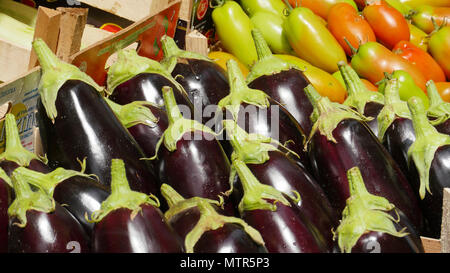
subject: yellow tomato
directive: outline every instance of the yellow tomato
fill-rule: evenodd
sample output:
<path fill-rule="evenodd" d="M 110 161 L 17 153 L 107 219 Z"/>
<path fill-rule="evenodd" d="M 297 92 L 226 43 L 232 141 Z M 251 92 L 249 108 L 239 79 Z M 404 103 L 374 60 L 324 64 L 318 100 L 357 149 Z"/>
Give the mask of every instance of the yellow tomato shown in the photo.
<path fill-rule="evenodd" d="M 249 73 L 249 69 L 242 63 L 233 55 L 229 53 L 221 51 L 213 51 L 208 54 L 208 57 L 211 59 L 220 66 L 226 71 L 227 70 L 227 66 L 226 65 L 227 61 L 231 59 L 235 60 L 238 64 L 245 78 L 248 74 Z"/>

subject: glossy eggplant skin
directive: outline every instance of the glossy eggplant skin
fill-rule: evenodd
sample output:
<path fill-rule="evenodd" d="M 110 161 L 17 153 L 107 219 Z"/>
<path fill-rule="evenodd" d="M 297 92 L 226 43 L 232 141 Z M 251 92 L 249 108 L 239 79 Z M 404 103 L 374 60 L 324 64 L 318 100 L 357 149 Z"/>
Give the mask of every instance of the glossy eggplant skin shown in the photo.
<path fill-rule="evenodd" d="M 32 159 L 27 167 L 28 169 L 45 174 L 51 172 L 52 170 L 49 166 L 42 162 L 38 160 L 34 159 Z M 7 160 L 4 160 L 0 162 L 0 168 L 2 168 L 6 173 L 9 177 L 12 173 L 12 172 L 20 166 L 15 162 Z"/>
<path fill-rule="evenodd" d="M 346 200 L 350 197 L 348 181 L 346 177 L 347 170 L 356 166 L 360 168 L 367 190 L 372 194 L 383 197 L 393 204 L 407 216 L 417 230 L 421 230 L 423 222 L 422 213 L 416 195 L 404 174 L 389 153 L 364 123 L 354 119 L 343 119 L 333 131 L 333 136 L 338 143 L 331 142 L 317 131 L 312 138 L 309 149 L 310 160 L 315 176 L 327 195 L 333 207 L 338 211 L 342 211 L 346 204 Z"/>
<path fill-rule="evenodd" d="M 361 236 L 356 244 L 352 249 L 352 253 L 423 253 L 424 251 L 419 234 L 412 232 L 411 225 L 409 221 L 404 215 L 403 213 L 399 212 L 400 219 L 398 223 L 394 221 L 395 230 L 400 230 L 405 227 L 406 227 L 409 234 L 403 237 L 396 237 L 386 233 L 370 231 Z M 399 217 L 392 212 L 390 214 L 396 219 Z"/>
<path fill-rule="evenodd" d="M 435 238 L 440 238 L 442 218 L 443 192 L 444 188 L 450 187 L 450 169 L 448 166 L 448 161 L 450 157 L 450 145 L 446 145 L 438 148 L 430 167 L 429 183 L 431 194 L 427 192 L 424 199 L 420 200 L 420 204 L 425 218 L 425 227 L 424 236 Z M 413 188 L 418 194 L 419 190 L 419 175 L 413 161 L 411 164 L 411 181 L 413 184 Z"/>
<path fill-rule="evenodd" d="M 169 124 L 167 115 L 165 110 L 155 106 L 147 105 L 147 106 L 158 120 L 154 127 L 149 126 L 145 124 L 137 124 L 133 126 L 128 128 L 128 130 L 133 137 L 141 148 L 147 158 L 153 157 L 156 153 L 156 147 L 157 143 L 162 136 L 164 132 L 167 128 Z M 157 166 L 158 158 L 150 162 L 156 171 Z"/>
<path fill-rule="evenodd" d="M 259 77 L 247 85 L 251 88 L 261 90 L 270 96 L 274 100 L 278 102 L 285 107 L 288 112 L 296 119 L 305 133 L 309 134 L 313 125 L 310 119 L 311 114 L 313 111 L 313 107 L 311 103 L 303 90 L 310 83 L 304 75 L 303 72 L 297 69 L 291 69 L 270 75 L 264 75 Z"/>
<path fill-rule="evenodd" d="M 183 253 L 183 248 L 179 238 L 165 221 L 163 215 L 159 209 L 149 205 L 141 205 L 142 210 L 137 213 L 135 217 L 131 220 L 131 215 L 132 211 L 126 208 L 117 209 L 111 212 L 95 225 L 93 236 L 93 252 L 100 253 Z"/>
<path fill-rule="evenodd" d="M 199 197 L 218 200 L 218 196 L 230 189 L 230 185 L 229 180 L 231 167 L 224 151 L 219 143 L 213 135 L 205 132 L 195 130 L 184 134 L 182 138 L 177 143 L 175 151 L 170 152 L 162 144 L 158 154 L 160 162 L 159 167 L 159 176 L 160 180 L 174 188 L 179 194 L 186 198 Z M 224 197 L 224 211 L 226 215 L 235 215 L 235 206 L 228 197 Z"/>
<path fill-rule="evenodd" d="M 136 101 L 147 101 L 159 105 L 164 105 L 164 102 L 161 89 L 165 86 L 171 87 L 174 91 L 174 93 L 177 104 L 182 105 L 186 105 L 192 109 L 192 105 L 187 95 L 176 87 L 173 83 L 163 76 L 156 73 L 142 73 L 135 76 L 129 80 L 117 86 L 109 97 L 113 101 L 119 104 L 124 105 Z"/>
<path fill-rule="evenodd" d="M 302 213 L 306 218 L 310 219 L 311 223 L 322 236 L 325 240 L 324 244 L 331 250 L 334 246 L 332 230 L 336 228 L 338 224 L 337 212 L 332 207 L 326 195 L 314 178 L 305 170 L 284 154 L 278 151 L 269 152 L 270 159 L 262 164 L 249 164 L 247 165 L 252 172 L 261 183 L 269 185 L 286 194 L 292 195 L 294 190 L 300 194 L 301 199 L 297 205 Z"/>
<path fill-rule="evenodd" d="M 101 204 L 110 194 L 109 188 L 99 183 L 95 180 L 87 177 L 79 176 L 74 176 L 58 184 L 55 189 L 53 195 L 55 201 L 61 204 L 64 204 L 66 209 L 77 219 L 86 231 L 87 234 L 90 238 L 94 227 L 94 223 L 89 223 L 85 218 L 85 213 L 90 215 L 95 211 L 101 209 Z"/>
<path fill-rule="evenodd" d="M 251 226 L 259 231 L 265 243 L 265 245 L 269 253 L 320 253 L 329 252 L 327 248 L 321 243 L 325 239 L 316 237 L 321 235 L 311 232 L 311 224 L 308 219 L 303 216 L 298 207 L 294 204 L 287 206 L 277 202 L 277 210 L 273 211 L 260 209 L 244 211 L 240 217 Z"/>
<path fill-rule="evenodd" d="M 11 200 L 11 196 L 12 188 L 2 179 L 0 179 L 0 253 L 6 253 L 8 250 L 8 229 L 9 221 L 8 210 Z"/>
<path fill-rule="evenodd" d="M 374 134 L 376 136 L 378 136 L 378 120 L 377 118 L 381 110 L 382 110 L 384 106 L 385 105 L 374 102 L 369 102 L 365 105 L 364 112 L 364 116 L 373 118 L 372 120 L 365 122 Z"/>
<path fill-rule="evenodd" d="M 446 121 L 440 124 L 435 126 L 435 127 L 438 131 L 439 132 L 445 134 L 450 135 L 450 119 L 447 119 Z"/>
<path fill-rule="evenodd" d="M 77 80 L 67 80 L 58 91 L 56 102 L 56 107 L 58 114 L 53 123 L 47 116 L 41 101 L 38 102 L 38 121 L 44 150 L 46 151 L 50 168 L 62 167 L 76 170 L 80 168 L 79 160 L 86 159 L 86 173 L 97 175 L 101 183 L 108 186 L 111 180 L 110 163 L 112 159 L 117 158 L 124 160 L 127 170 L 127 177 L 132 190 L 154 194 L 158 193 L 158 181 L 152 166 L 147 162 L 140 159 L 145 157 L 141 149 L 128 131 L 120 122 L 99 93 L 92 86 Z"/>
<path fill-rule="evenodd" d="M 85 253 L 90 252 L 88 238 L 82 226 L 67 210 L 57 203 L 54 211 L 51 213 L 46 213 L 34 210 L 30 210 L 26 212 L 27 221 L 27 225 L 23 228 L 13 224 L 17 222 L 17 217 L 10 218 L 9 227 L 9 232 L 8 251 L 11 253 L 67 253 L 71 252 L 78 253 Z"/>
<path fill-rule="evenodd" d="M 248 133 L 254 133 L 269 137 L 286 145 L 286 147 L 298 154 L 299 157 L 292 156 L 293 159 L 297 161 L 308 170 L 310 167 L 307 155 L 303 148 L 306 137 L 304 132 L 298 123 L 286 109 L 274 100 L 269 98 L 270 106 L 265 109 L 260 108 L 256 106 L 243 103 L 240 105 L 246 112 L 240 111 L 237 118 L 237 124 Z M 232 118 L 231 114 L 224 110 L 224 118 Z M 229 139 L 226 135 L 224 139 Z"/>
<path fill-rule="evenodd" d="M 386 131 L 384 140 L 383 144 L 406 176 L 409 176 L 408 157 L 408 150 L 415 140 L 416 139 L 413 125 L 412 120 L 407 118 L 397 117 L 392 123 Z"/>
<path fill-rule="evenodd" d="M 227 74 L 224 69 L 215 63 L 210 61 L 195 59 L 183 59 L 175 65 L 171 75 L 181 84 L 187 93 L 190 100 L 196 109 L 203 111 L 206 106 L 213 105 L 218 105 L 219 101 L 228 95 L 230 87 L 228 83 Z M 204 123 L 214 117 L 203 117 L 202 115 Z"/>
<path fill-rule="evenodd" d="M 268 253 L 265 247 L 257 244 L 243 229 L 242 227 L 236 224 L 225 224 L 224 226 L 216 230 L 205 232 L 196 243 L 194 247 L 194 252 L 197 253 Z M 184 240 L 187 235 L 195 226 L 200 218 L 200 214 L 198 208 L 194 207 L 177 214 L 171 218 L 170 223 L 173 228 L 177 233 Z"/>

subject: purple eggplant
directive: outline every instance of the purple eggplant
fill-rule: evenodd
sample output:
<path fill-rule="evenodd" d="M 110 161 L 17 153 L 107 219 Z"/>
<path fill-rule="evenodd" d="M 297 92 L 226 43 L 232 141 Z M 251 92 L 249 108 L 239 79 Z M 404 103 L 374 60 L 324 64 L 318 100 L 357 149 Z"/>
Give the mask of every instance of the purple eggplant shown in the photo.
<path fill-rule="evenodd" d="M 170 206 L 169 210 L 165 214 L 165 218 L 179 236 L 183 239 L 185 248 L 187 253 L 267 253 L 263 240 L 259 232 L 239 218 L 222 215 L 219 207 L 223 204 L 220 201 L 196 197 L 185 199 L 166 183 L 161 186 L 161 191 Z"/>
<path fill-rule="evenodd" d="M 302 128 L 287 110 L 263 91 L 249 88 L 245 82 L 244 77 L 236 61 L 230 59 L 227 63 L 227 69 L 229 74 L 228 79 L 231 84 L 230 89 L 230 94 L 219 102 L 219 108 L 223 111 L 223 115 L 216 115 L 217 121 L 222 121 L 222 119 L 235 120 L 240 127 L 248 132 L 263 135 L 279 142 L 299 156 L 297 157 L 292 157 L 308 170 L 309 164 L 306 154 L 303 149 L 306 137 Z M 227 135 L 223 139 L 228 140 Z M 220 126 L 215 127 L 220 129 Z"/>
<path fill-rule="evenodd" d="M 271 186 L 260 183 L 244 162 L 235 157 L 232 164 L 240 178 L 244 194 L 241 201 L 239 207 L 241 218 L 260 233 L 265 243 L 265 245 L 269 253 L 318 253 L 329 252 L 324 239 L 319 237 L 322 235 L 314 231 L 314 227 L 311 222 L 301 211 L 297 205 L 302 197 L 295 191 L 288 195 L 281 192 Z"/>
<path fill-rule="evenodd" d="M 122 123 L 127 129 L 142 149 L 146 157 L 152 157 L 156 152 L 156 147 L 159 140 L 168 126 L 168 118 L 166 112 L 152 103 L 141 101 L 136 101 L 128 104 L 122 105 L 116 103 L 107 98 L 105 98 L 108 104 Z M 158 160 L 151 161 L 155 169 L 157 168 Z"/>
<path fill-rule="evenodd" d="M 210 59 L 202 55 L 180 49 L 171 37 L 164 35 L 161 40 L 162 48 L 164 52 L 164 58 L 161 63 L 183 87 L 187 93 L 191 102 L 194 106 L 196 111 L 201 111 L 202 115 L 198 118 L 195 116 L 195 120 L 206 123 L 215 116 L 208 116 L 214 114 L 219 101 L 229 94 L 229 85 L 226 71 Z"/>
<path fill-rule="evenodd" d="M 227 215 L 234 215 L 234 206 L 230 199 L 225 195 L 230 189 L 230 163 L 222 147 L 216 138 L 215 133 L 208 127 L 195 120 L 185 119 L 178 108 L 171 87 L 163 87 L 163 96 L 168 115 L 169 125 L 157 145 L 157 154 L 151 159 L 158 158 L 159 162 L 159 180 L 171 186 L 183 196 L 187 198 L 196 197 L 201 197 L 211 199 L 215 199 L 220 195 L 224 195 L 225 201 L 224 208 Z"/>
<path fill-rule="evenodd" d="M 389 79 L 386 84 L 384 93 L 385 105 L 378 115 L 378 138 L 383 144 L 406 176 L 409 176 L 408 157 L 408 151 L 410 147 L 415 140 L 415 134 L 410 112 L 406 102 L 401 100 L 399 94 L 399 83 L 397 79 Z"/>
<path fill-rule="evenodd" d="M 232 144 L 234 151 L 232 158 L 237 158 L 247 164 L 247 166 L 258 180 L 263 184 L 269 185 L 280 191 L 288 195 L 295 191 L 299 193 L 301 198 L 297 205 L 301 213 L 310 220 L 314 227 L 313 231 L 321 234 L 316 237 L 325 239 L 323 243 L 330 251 L 334 248 L 332 229 L 336 228 L 338 223 L 337 214 L 322 189 L 312 176 L 283 152 L 272 144 L 273 141 L 262 136 L 248 134 L 233 121 L 224 121 L 226 130 Z"/>
<path fill-rule="evenodd" d="M 164 86 L 169 86 L 173 89 L 177 103 L 185 107 L 182 111 L 185 118 L 192 118 L 193 106 L 188 97 L 187 93 L 183 88 L 160 63 L 151 59 L 144 57 L 138 55 L 135 50 L 120 50 L 117 54 L 117 61 L 109 67 L 107 78 L 107 87 L 110 94 L 109 98 L 113 101 L 121 105 L 129 104 L 135 101 L 146 101 L 154 104 L 160 107 L 164 108 L 164 103 L 161 91 Z"/>
<path fill-rule="evenodd" d="M 442 215 L 443 193 L 444 188 L 450 187 L 450 183 L 449 179 L 450 173 L 450 168 L 448 165 L 450 158 L 450 135 L 439 133 L 431 124 L 428 119 L 423 103 L 418 98 L 414 97 L 408 100 L 408 106 L 411 112 L 416 138 L 408 151 L 408 158 L 410 162 L 413 188 L 419 196 L 422 210 L 426 220 L 426 233 L 423 235 L 435 238 L 440 238 Z"/>
<path fill-rule="evenodd" d="M 8 229 L 9 223 L 8 208 L 10 204 L 11 200 L 12 183 L 9 177 L 4 170 L 0 168 L 0 253 L 6 253 L 8 250 Z"/>
<path fill-rule="evenodd" d="M 46 158 L 40 157 L 24 148 L 21 142 L 18 129 L 16 124 L 16 120 L 14 115 L 10 113 L 5 115 L 4 127 L 5 133 L 5 141 L 6 143 L 4 152 L 0 156 L 0 167 L 10 176 L 13 171 L 17 168 L 21 166 L 43 173 L 47 173 L 51 171 L 51 168 L 46 164 L 47 162 Z"/>
<path fill-rule="evenodd" d="M 351 67 L 351 66 L 344 62 L 339 62 L 338 66 L 347 88 L 349 94 L 343 104 L 348 106 L 352 108 L 361 114 L 371 119 L 366 121 L 366 123 L 373 133 L 378 137 L 378 121 L 377 117 L 384 105 L 384 97 L 382 93 L 368 90 L 355 71 Z"/>
<path fill-rule="evenodd" d="M 326 193 L 333 207 L 339 211 L 344 209 L 349 193 L 348 182 L 346 176 L 347 170 L 355 166 L 360 168 L 367 189 L 372 194 L 386 198 L 408 217 L 416 230 L 421 230 L 423 222 L 422 215 L 417 198 L 405 175 L 389 153 L 364 123 L 368 119 L 347 106 L 332 102 L 326 97 L 321 97 L 312 86 L 308 86 L 305 90 L 315 107 L 312 117 L 314 124 L 313 130 L 307 144 L 314 175 Z"/>
<path fill-rule="evenodd" d="M 435 83 L 431 80 L 427 82 L 427 93 L 430 101 L 430 105 L 427 111 L 427 115 L 430 120 L 432 125 L 441 133 L 445 134 L 450 135 L 450 103 L 443 101 L 443 100 L 437 90 Z"/>
<path fill-rule="evenodd" d="M 11 179 L 16 197 L 8 209 L 9 221 L 8 251 L 14 253 L 62 253 L 66 252 L 84 253 L 90 251 L 88 237 L 84 229 L 74 216 L 47 194 L 42 191 L 32 191 L 27 179 L 21 175 L 16 171 L 12 172 Z"/>
<path fill-rule="evenodd" d="M 15 170 L 16 174 L 20 174 L 22 177 L 26 178 L 29 184 L 42 190 L 60 204 L 64 204 L 66 209 L 81 223 L 90 237 L 94 224 L 85 220 L 85 213 L 91 213 L 99 209 L 101 204 L 110 194 L 110 189 L 91 177 L 91 175 L 84 174 L 83 167 L 80 172 L 72 170 L 67 170 L 60 167 L 47 174 L 36 172 L 23 167 L 20 167 Z"/>
<path fill-rule="evenodd" d="M 50 168 L 62 167 L 68 169 L 76 169 L 79 165 L 79 160 L 86 159 L 86 172 L 96 175 L 103 184 L 109 187 L 110 175 L 109 162 L 114 158 L 122 158 L 127 165 L 127 175 L 132 189 L 146 193 L 158 193 L 158 182 L 155 171 L 149 163 L 140 159 L 145 157 L 141 149 L 127 130 L 120 122 L 99 92 L 101 88 L 87 75 L 74 66 L 59 60 L 50 50 L 42 40 L 37 39 L 33 44 L 43 71 L 39 90 L 40 94 L 40 99 L 38 103 L 38 121 L 43 147 L 47 154 Z"/>
<path fill-rule="evenodd" d="M 92 213 L 90 221 L 95 223 L 92 246 L 93 252 L 102 253 L 179 253 L 183 252 L 181 241 L 164 219 L 164 216 L 158 207 L 159 202 L 155 195 L 149 195 L 131 190 L 127 180 L 126 172 L 124 162 L 119 159 L 112 159 L 111 166 L 111 194 L 106 200 L 102 202 L 100 209 Z"/>
<path fill-rule="evenodd" d="M 270 49 L 259 30 L 253 28 L 252 33 L 257 51 L 258 55 L 258 60 L 251 68 L 251 70 L 246 79 L 249 87 L 253 89 L 262 90 L 274 100 L 280 103 L 291 114 L 301 127 L 303 131 L 307 134 L 311 131 L 312 125 L 309 117 L 314 109 L 303 90 L 310 82 L 299 68 L 293 66 L 273 55 Z"/>
<path fill-rule="evenodd" d="M 349 253 L 423 253 L 424 251 L 420 238 L 415 233 L 408 233 L 408 225 L 403 223 L 407 218 L 401 219 L 398 213 L 396 215 L 396 207 L 385 198 L 371 194 L 367 190 L 360 171 L 358 167 L 354 167 L 347 171 L 350 196 L 347 200 L 347 204 L 342 213 L 342 219 L 339 226 L 336 231 L 336 236 L 341 252 Z"/>

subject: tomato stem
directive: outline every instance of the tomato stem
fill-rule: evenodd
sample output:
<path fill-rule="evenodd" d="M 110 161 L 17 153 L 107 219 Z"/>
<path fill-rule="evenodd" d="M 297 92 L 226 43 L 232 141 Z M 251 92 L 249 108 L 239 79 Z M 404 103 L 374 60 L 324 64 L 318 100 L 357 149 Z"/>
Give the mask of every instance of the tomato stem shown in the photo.
<path fill-rule="evenodd" d="M 348 40 L 346 37 L 343 38 L 344 40 L 347 44 L 351 50 L 352 52 L 352 56 L 356 54 L 357 54 L 358 51 L 359 50 L 352 46 L 352 45 Z"/>
<path fill-rule="evenodd" d="M 287 0 L 283 0 L 286 5 L 288 9 L 288 11 L 292 11 L 293 9 L 293 8 L 289 1 Z M 301 2 L 299 6 L 295 6 L 297 7 L 301 6 Z M 297 5 L 297 2 L 296 3 Z"/>
<path fill-rule="evenodd" d="M 210 8 L 214 8 L 212 9 L 216 8 L 221 7 L 224 5 L 225 1 L 226 0 L 213 0 L 215 1 L 210 1 L 210 5 L 209 3 Z M 213 5 L 213 2 L 217 3 L 215 4 L 217 5 Z"/>

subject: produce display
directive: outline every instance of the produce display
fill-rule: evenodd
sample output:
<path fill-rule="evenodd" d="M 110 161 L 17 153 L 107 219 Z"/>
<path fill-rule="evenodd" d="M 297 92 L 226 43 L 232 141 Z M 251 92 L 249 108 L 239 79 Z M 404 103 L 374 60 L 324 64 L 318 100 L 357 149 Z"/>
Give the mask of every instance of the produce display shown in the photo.
<path fill-rule="evenodd" d="M 180 48 L 173 38 L 163 34 L 160 40 L 163 59 L 158 61 L 142 56 L 134 49 L 117 49 L 117 58 L 106 69 L 106 82 L 98 83 L 81 68 L 63 61 L 39 38 L 28 41 L 39 59 L 41 71 L 36 115 L 44 156 L 30 152 L 21 143 L 16 117 L 10 112 L 4 118 L 5 149 L 0 155 L 0 252 L 23 253 L 336 253 L 425 253 L 422 237 L 441 239 L 444 192 L 450 185 L 450 47 L 450 1 L 389 0 L 238 0 L 210 0 L 211 16 L 219 42 L 207 56 Z"/>

